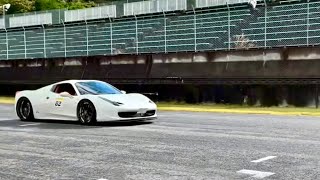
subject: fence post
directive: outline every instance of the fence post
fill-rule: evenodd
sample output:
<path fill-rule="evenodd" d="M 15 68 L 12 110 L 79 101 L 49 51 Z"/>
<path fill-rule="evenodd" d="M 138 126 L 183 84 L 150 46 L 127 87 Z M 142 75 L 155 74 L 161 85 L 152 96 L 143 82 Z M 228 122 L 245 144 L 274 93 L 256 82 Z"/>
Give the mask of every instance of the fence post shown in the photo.
<path fill-rule="evenodd" d="M 5 30 L 6 28 L 6 19 L 5 21 L 6 17 L 6 12 L 5 14 L 6 11 L 4 6 L 2 7 L 3 9 L 2 8 L 3 12 L 3 23 Z"/>
<path fill-rule="evenodd" d="M 44 58 L 46 58 L 46 33 L 44 25 L 42 23 L 43 32 L 43 36 L 44 50 Z"/>
<path fill-rule="evenodd" d="M 59 15 L 58 16 L 60 22 L 61 16 L 61 9 L 58 10 L 59 14 L 58 12 Z M 53 13 L 52 12 L 52 14 L 53 14 Z M 54 23 L 53 22 L 53 24 L 54 24 Z"/>
<path fill-rule="evenodd" d="M 86 26 L 85 25 L 86 31 L 86 38 L 87 52 L 87 56 L 89 56 L 89 41 L 88 37 L 89 39 L 88 30 L 87 20 L 85 18 L 85 22 Z"/>
<path fill-rule="evenodd" d="M 162 10 L 164 18 L 164 37 L 165 49 L 165 53 L 167 53 L 167 34 L 166 30 L 167 26 L 166 28 L 167 24 L 166 17 L 164 10 Z"/>
<path fill-rule="evenodd" d="M 138 32 L 138 25 L 137 18 L 134 12 L 135 22 L 135 26 L 136 24 L 135 31 L 136 29 L 135 33 L 136 35 L 135 39 L 137 40 L 135 40 L 136 44 L 136 54 L 140 53 L 139 52 L 139 47 Z"/>
<path fill-rule="evenodd" d="M 103 18 L 102 15 L 102 9 L 103 8 L 99 7 L 99 18 Z M 109 9 L 109 8 L 108 7 L 108 9 Z"/>
<path fill-rule="evenodd" d="M 264 35 L 265 33 L 264 47 L 265 49 L 267 46 L 267 4 L 266 0 L 264 0 L 265 8 L 265 22 L 264 25 L 265 23 L 264 31 L 265 29 Z"/>
<path fill-rule="evenodd" d="M 24 26 L 22 27 L 24 31 L 24 40 L 25 54 L 25 60 L 27 57 L 27 47 L 26 38 L 26 34 Z"/>
<path fill-rule="evenodd" d="M 193 5 L 192 6 L 192 7 L 194 15 L 194 51 L 197 52 L 197 21 L 195 9 Z"/>
<path fill-rule="evenodd" d="M 178 0 L 174 0 L 176 1 L 176 5 L 174 10 L 178 10 L 179 8 L 179 4 Z"/>
<path fill-rule="evenodd" d="M 109 15 L 108 16 L 109 20 L 110 24 L 109 23 L 110 27 L 110 46 L 111 50 L 110 51 L 111 55 L 113 55 L 113 36 L 112 38 L 113 34 L 113 30 L 112 32 L 113 26 L 112 25 L 112 21 Z"/>
<path fill-rule="evenodd" d="M 8 33 L 6 28 L 5 26 L 6 38 L 6 45 L 7 53 L 6 51 L 7 55 L 6 53 L 7 59 L 8 61 L 9 57 L 9 51 L 8 38 Z"/>
<path fill-rule="evenodd" d="M 315 99 L 316 109 L 318 109 L 319 105 L 319 86 L 317 82 L 315 85 L 316 86 L 315 89 Z"/>
<path fill-rule="evenodd" d="M 310 29 L 309 25 L 310 27 L 309 22 L 310 15 L 309 12 L 310 14 L 310 9 L 308 8 L 310 8 L 309 4 L 310 2 L 311 1 L 307 0 L 307 46 L 309 46 L 309 27 Z"/>
<path fill-rule="evenodd" d="M 226 2 L 228 10 L 228 50 L 232 49 L 231 48 L 231 28 L 230 25 L 231 27 L 230 20 L 230 8 L 228 2 Z"/>
<path fill-rule="evenodd" d="M 146 13 L 145 6 L 145 1 L 144 0 L 140 3 L 142 3 L 142 12 L 140 13 Z"/>
<path fill-rule="evenodd" d="M 64 55 L 66 59 L 67 53 L 67 42 L 66 33 L 66 29 L 64 21 L 62 19 L 62 23 L 64 28 L 64 50 L 65 48 L 64 53 L 66 55 Z"/>

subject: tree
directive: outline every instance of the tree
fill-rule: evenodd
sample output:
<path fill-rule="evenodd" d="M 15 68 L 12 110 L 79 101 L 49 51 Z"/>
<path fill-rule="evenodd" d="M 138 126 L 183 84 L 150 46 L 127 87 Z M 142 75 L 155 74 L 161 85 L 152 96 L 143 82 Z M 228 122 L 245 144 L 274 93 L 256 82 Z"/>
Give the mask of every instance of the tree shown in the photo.
<path fill-rule="evenodd" d="M 0 3 L 1 5 L 9 3 L 11 4 L 11 6 L 7 13 L 9 14 L 16 13 L 23 13 L 33 11 L 35 10 L 34 6 L 35 0 L 0 0 Z M 2 14 L 2 11 L 1 12 Z"/>
<path fill-rule="evenodd" d="M 91 1 L 87 2 L 84 2 L 79 0 L 77 1 L 72 1 L 68 3 L 67 8 L 71 10 L 76 9 L 81 9 L 85 8 L 94 7 L 95 5 L 95 3 Z"/>
<path fill-rule="evenodd" d="M 46 10 L 57 9 L 61 9 L 66 7 L 66 3 L 64 1 L 60 0 L 35 0 L 35 10 L 38 11 Z"/>

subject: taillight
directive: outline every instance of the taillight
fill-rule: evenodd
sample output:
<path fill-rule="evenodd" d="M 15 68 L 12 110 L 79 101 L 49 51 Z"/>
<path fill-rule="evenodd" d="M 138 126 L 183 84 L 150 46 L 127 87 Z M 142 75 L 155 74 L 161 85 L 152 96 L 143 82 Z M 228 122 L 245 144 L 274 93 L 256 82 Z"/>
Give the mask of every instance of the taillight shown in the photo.
<path fill-rule="evenodd" d="M 16 95 L 21 91 L 17 91 L 15 95 Z"/>

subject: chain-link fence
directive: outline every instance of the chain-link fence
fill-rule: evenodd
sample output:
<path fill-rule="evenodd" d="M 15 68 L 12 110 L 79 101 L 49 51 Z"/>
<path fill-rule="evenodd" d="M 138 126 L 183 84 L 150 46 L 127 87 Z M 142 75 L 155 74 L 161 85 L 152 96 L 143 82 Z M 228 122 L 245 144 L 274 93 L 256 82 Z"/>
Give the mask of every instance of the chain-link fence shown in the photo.
<path fill-rule="evenodd" d="M 220 6 L 216 8 L 195 8 L 189 11 L 172 13 L 164 11 L 150 15 L 137 16 L 137 15 L 115 20 L 111 17 L 96 19 L 89 21 L 66 22 L 64 17 L 70 15 L 59 13 L 63 20 L 54 26 L 44 26 L 24 27 L 20 29 L 6 29 L 0 30 L 0 59 L 20 59 L 89 56 L 100 55 L 134 54 L 147 53 L 190 52 L 241 49 L 293 46 L 315 46 L 320 44 L 320 14 L 318 10 L 320 6 L 320 2 L 313 2 L 270 4 L 260 1 L 254 9 L 250 4 L 244 3 Z M 91 15 L 100 17 L 105 16 L 97 11 Z M 79 16 L 73 16 L 73 20 L 80 20 Z M 52 21 L 53 25 L 58 21 Z M 118 11 L 113 13 L 118 14 Z"/>

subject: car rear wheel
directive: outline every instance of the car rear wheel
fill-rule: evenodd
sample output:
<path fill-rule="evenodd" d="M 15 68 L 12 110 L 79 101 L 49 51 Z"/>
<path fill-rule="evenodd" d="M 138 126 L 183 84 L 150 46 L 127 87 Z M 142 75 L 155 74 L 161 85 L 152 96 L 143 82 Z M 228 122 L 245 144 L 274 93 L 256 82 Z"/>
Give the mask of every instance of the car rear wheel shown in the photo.
<path fill-rule="evenodd" d="M 88 124 L 92 124 L 96 123 L 96 110 L 92 102 L 88 100 L 83 100 L 79 102 L 77 110 L 77 115 L 80 123 L 88 125 Z"/>
<path fill-rule="evenodd" d="M 18 100 L 16 110 L 17 114 L 20 119 L 20 120 L 25 121 L 29 121 L 34 120 L 34 118 L 33 109 L 31 103 L 28 99 L 23 97 Z"/>

